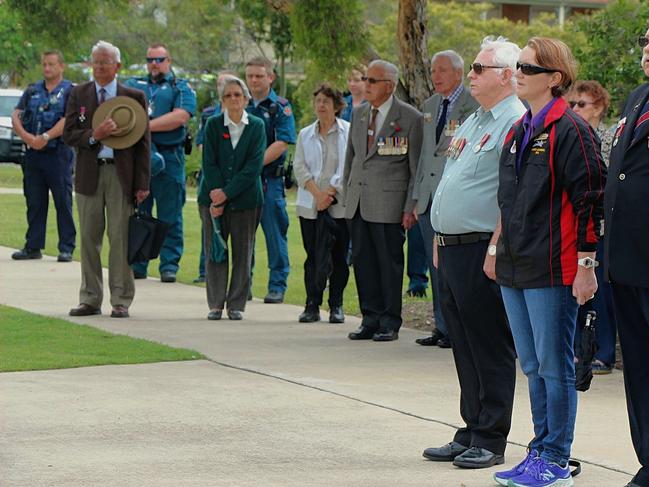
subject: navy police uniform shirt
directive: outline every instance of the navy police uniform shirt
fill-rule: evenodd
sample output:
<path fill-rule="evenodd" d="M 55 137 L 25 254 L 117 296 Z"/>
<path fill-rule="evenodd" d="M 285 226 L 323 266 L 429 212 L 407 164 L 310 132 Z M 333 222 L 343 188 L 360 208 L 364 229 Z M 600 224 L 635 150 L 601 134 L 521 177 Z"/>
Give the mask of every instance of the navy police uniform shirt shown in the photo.
<path fill-rule="evenodd" d="M 26 131 L 34 135 L 39 135 L 51 129 L 59 120 L 65 116 L 65 111 L 68 98 L 73 85 L 70 81 L 64 79 L 50 92 L 47 91 L 46 85 L 44 80 L 29 85 L 18 102 L 16 109 L 22 110 L 21 120 Z M 48 149 L 56 148 L 62 142 L 60 137 L 49 141 L 47 145 Z"/>
<path fill-rule="evenodd" d="M 221 104 L 217 102 L 214 106 L 204 108 L 201 113 L 198 131 L 195 142 L 197 146 L 204 145 L 204 133 L 206 124 L 208 119 L 212 116 L 217 116 L 221 114 Z"/>
<path fill-rule="evenodd" d="M 149 118 L 154 119 L 172 111 L 176 108 L 181 108 L 193 116 L 196 110 L 196 95 L 194 91 L 186 80 L 175 77 L 170 71 L 159 80 L 155 81 L 149 76 L 132 78 L 126 81 L 126 85 L 133 88 L 139 89 L 145 93 L 148 103 Z M 152 141 L 159 146 L 177 146 L 184 143 L 186 131 L 185 127 L 181 126 L 173 130 L 164 132 L 151 132 Z"/>
<path fill-rule="evenodd" d="M 296 144 L 296 135 L 295 122 L 291 106 L 288 100 L 277 95 L 273 89 L 271 89 L 267 98 L 261 101 L 255 105 L 254 100 L 250 100 L 248 107 L 246 108 L 247 112 L 260 118 L 264 121 L 266 131 L 267 143 L 267 147 L 276 141 L 282 141 L 291 144 Z M 279 158 L 264 167 L 263 176 L 268 176 L 278 168 L 283 166 L 286 156 L 286 150 Z"/>

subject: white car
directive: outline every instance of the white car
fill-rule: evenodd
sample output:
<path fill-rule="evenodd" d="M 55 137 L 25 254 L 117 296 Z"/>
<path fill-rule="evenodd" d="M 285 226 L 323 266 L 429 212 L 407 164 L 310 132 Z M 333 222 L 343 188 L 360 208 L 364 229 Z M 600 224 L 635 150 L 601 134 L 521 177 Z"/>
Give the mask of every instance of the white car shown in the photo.
<path fill-rule="evenodd" d="M 13 130 L 12 126 L 11 115 L 22 95 L 23 91 L 18 89 L 0 89 L 0 162 L 7 162 L 22 163 L 24 156 L 24 146 L 22 141 Z"/>

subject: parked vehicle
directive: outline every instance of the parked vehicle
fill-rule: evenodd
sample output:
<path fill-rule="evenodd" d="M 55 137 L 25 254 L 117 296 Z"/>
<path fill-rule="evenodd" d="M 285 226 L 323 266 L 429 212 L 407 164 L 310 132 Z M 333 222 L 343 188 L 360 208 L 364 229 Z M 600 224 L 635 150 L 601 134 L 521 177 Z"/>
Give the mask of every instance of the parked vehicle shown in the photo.
<path fill-rule="evenodd" d="M 16 134 L 12 127 L 11 115 L 15 108 L 22 94 L 22 90 L 16 89 L 0 89 L 0 162 L 11 162 L 19 164 L 23 162 L 25 151 L 22 140 Z"/>

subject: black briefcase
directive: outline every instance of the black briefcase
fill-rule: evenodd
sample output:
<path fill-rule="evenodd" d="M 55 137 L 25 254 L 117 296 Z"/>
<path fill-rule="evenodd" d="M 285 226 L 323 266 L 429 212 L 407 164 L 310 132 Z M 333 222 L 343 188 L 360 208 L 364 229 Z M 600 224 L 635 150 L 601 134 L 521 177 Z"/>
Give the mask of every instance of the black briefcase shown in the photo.
<path fill-rule="evenodd" d="M 167 232 L 169 225 L 159 220 L 141 212 L 136 208 L 134 214 L 129 217 L 128 256 L 128 263 L 132 264 L 136 262 L 151 260 L 158 257 Z"/>

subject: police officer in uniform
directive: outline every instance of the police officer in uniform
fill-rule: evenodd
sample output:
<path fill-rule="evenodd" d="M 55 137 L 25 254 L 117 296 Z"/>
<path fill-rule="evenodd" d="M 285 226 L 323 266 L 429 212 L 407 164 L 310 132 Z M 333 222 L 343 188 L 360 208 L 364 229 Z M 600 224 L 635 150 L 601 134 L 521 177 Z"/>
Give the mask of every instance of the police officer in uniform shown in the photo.
<path fill-rule="evenodd" d="M 46 225 L 50 190 L 56 207 L 59 240 L 58 247 L 59 251 L 58 262 L 71 262 L 75 244 L 76 232 L 72 212 L 72 192 L 73 150 L 63 143 L 60 137 L 63 131 L 64 118 L 68 97 L 73 85 L 70 81 L 63 79 L 64 63 L 62 54 L 57 50 L 43 52 L 42 61 L 44 80 L 28 85 L 12 115 L 13 128 L 27 146 L 26 158 L 23 167 L 24 194 L 26 199 L 28 226 L 24 248 L 12 254 L 14 260 L 37 259 L 42 258 L 41 249 L 45 247 Z"/>
<path fill-rule="evenodd" d="M 127 81 L 125 85 L 144 91 L 148 101 L 148 105 L 152 143 L 164 160 L 164 169 L 151 177 L 151 195 L 139 206 L 144 212 L 151 213 L 154 200 L 157 208 L 157 217 L 170 225 L 167 235 L 160 253 L 160 277 L 162 282 L 175 282 L 181 256 L 183 252 L 183 228 L 182 211 L 185 200 L 185 166 L 184 145 L 186 134 L 186 125 L 196 109 L 196 96 L 186 80 L 176 78 L 171 69 L 171 59 L 165 45 L 158 43 L 149 46 L 146 56 L 148 76 L 133 78 Z M 133 264 L 134 275 L 136 279 L 146 278 L 148 261 Z"/>
<path fill-rule="evenodd" d="M 247 111 L 263 120 L 266 128 L 267 146 L 264 156 L 264 168 L 262 172 L 262 182 L 264 193 L 264 201 L 261 218 L 261 225 L 265 236 L 268 256 L 269 276 L 268 294 L 264 298 L 264 303 L 282 303 L 287 286 L 287 279 L 290 268 L 289 263 L 287 240 L 288 221 L 284 188 L 284 163 L 288 145 L 296 143 L 295 123 L 290 103 L 285 99 L 277 95 L 271 87 L 275 77 L 272 64 L 268 59 L 257 57 L 247 62 L 245 70 L 247 84 L 252 95 Z"/>

